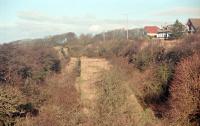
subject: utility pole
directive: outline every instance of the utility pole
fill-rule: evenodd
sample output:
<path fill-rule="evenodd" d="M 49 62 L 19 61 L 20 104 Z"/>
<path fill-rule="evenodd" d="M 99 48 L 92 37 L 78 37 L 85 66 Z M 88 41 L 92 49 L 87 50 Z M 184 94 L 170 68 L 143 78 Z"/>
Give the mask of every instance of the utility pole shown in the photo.
<path fill-rule="evenodd" d="M 129 40 L 129 18 L 128 13 L 126 13 L 122 15 L 126 16 L 126 21 L 125 26 L 124 30 L 125 28 L 126 39 Z"/>
<path fill-rule="evenodd" d="M 103 40 L 105 43 L 106 39 L 105 36 L 106 38 L 105 33 L 105 29 L 103 32 Z"/>
<path fill-rule="evenodd" d="M 127 27 L 127 40 L 129 40 L 129 24 L 128 26 L 129 20 L 128 22 L 129 18 L 128 20 L 128 14 L 126 15 L 127 17 L 127 22 L 126 20 L 127 25 L 126 23 Z"/>

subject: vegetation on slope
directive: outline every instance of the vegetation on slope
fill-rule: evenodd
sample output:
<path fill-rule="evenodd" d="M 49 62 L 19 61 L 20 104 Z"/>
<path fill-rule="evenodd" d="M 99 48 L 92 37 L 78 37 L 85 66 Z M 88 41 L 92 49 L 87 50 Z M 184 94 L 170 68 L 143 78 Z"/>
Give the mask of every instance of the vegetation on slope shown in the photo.
<path fill-rule="evenodd" d="M 177 104 L 169 102 L 171 98 L 172 90 L 168 90 L 173 83 L 176 78 L 177 64 L 184 59 L 191 56 L 196 52 L 199 56 L 200 46 L 200 42 L 199 44 L 200 36 L 198 32 L 197 34 L 193 35 L 186 36 L 176 41 L 174 46 L 168 48 L 164 45 L 157 43 L 158 42 L 152 43 L 146 42 L 145 39 L 138 41 L 115 41 L 97 42 L 84 45 L 80 48 L 84 51 L 79 54 L 92 57 L 105 57 L 113 63 L 119 65 L 125 70 L 127 65 L 131 67 L 126 71 L 130 74 L 130 70 L 134 71 L 132 75 L 132 79 L 128 80 L 132 83 L 129 84 L 131 88 L 135 93 L 141 105 L 145 108 L 150 108 L 154 111 L 156 116 L 162 119 L 167 120 L 166 122 L 170 122 L 171 118 L 168 118 L 168 113 L 170 109 L 171 104 Z M 121 64 L 119 60 L 113 60 L 117 58 L 129 63 L 125 65 L 120 65 Z M 198 125 L 198 119 L 194 119 L 196 123 L 190 123 L 190 125 Z M 184 125 L 178 122 L 174 125 Z M 179 104 L 185 104 L 184 101 Z M 77 47 L 76 50 L 80 50 Z M 68 46 L 70 47 L 70 43 Z M 169 44 L 170 42 L 166 43 Z M 195 112 L 199 113 L 198 111 Z M 181 99 L 181 97 L 178 98 Z"/>
<path fill-rule="evenodd" d="M 172 108 L 170 112 L 170 116 L 173 121 L 173 123 L 177 123 L 183 126 L 192 125 L 198 125 L 200 121 L 200 91 L 200 56 L 197 52 L 195 54 L 188 58 L 184 59 L 177 65 L 176 70 L 173 81 L 170 87 L 171 96 L 170 101 L 170 105 Z"/>
<path fill-rule="evenodd" d="M 75 61 L 73 65 L 72 66 L 66 65 L 65 65 L 61 74 L 54 75 L 54 76 L 47 79 L 46 83 L 47 83 L 42 89 L 45 93 L 47 96 L 46 102 L 41 106 L 40 110 L 40 114 L 36 117 L 33 118 L 29 116 L 25 119 L 18 120 L 17 126 L 67 126 L 75 126 L 80 124 L 83 123 L 84 117 L 82 113 L 81 112 L 81 108 L 80 97 L 75 85 L 76 81 L 76 77 L 80 74 L 78 61 Z"/>
<path fill-rule="evenodd" d="M 61 71 L 60 61 L 57 57 L 57 54 L 51 47 L 38 45 L 20 45 L 10 44 L 6 44 L 1 46 L 0 47 L 0 82 L 2 83 L 6 83 L 14 85 L 23 84 L 27 83 L 31 81 L 38 82 L 43 81 L 48 74 L 52 72 L 56 72 L 57 73 Z"/>
<path fill-rule="evenodd" d="M 127 41 L 124 39 L 112 39 L 112 33 L 110 39 L 103 41 L 101 34 L 96 36 L 82 35 L 78 38 L 72 34 L 71 39 L 66 45 L 69 49 L 71 56 L 103 57 L 109 60 L 114 67 L 112 71 L 107 71 L 101 82 L 98 83 L 100 96 L 98 100 L 97 112 L 94 113 L 93 120 L 95 125 L 150 125 L 163 125 L 186 125 L 199 126 L 199 72 L 200 36 L 198 32 L 197 34 L 186 36 L 176 41 L 174 45 L 169 48 L 164 44 L 146 39 L 142 37 L 132 40 Z M 1 102 L 0 107 L 0 122 L 4 124 L 15 124 L 17 119 L 19 125 L 66 125 L 78 125 L 91 120 L 82 116 L 79 96 L 74 86 L 76 76 L 73 71 L 70 76 L 69 73 L 63 76 L 50 76 L 56 73 L 60 73 L 62 67 L 61 62 L 58 58 L 57 53 L 46 43 L 41 45 L 27 44 L 6 44 L 0 46 L 0 98 Z M 142 118 L 134 115 L 134 111 L 131 109 L 129 95 L 134 94 L 140 107 L 139 115 L 146 115 Z M 25 122 L 19 117 L 31 116 Z M 75 71 L 79 71 L 78 66 Z M 118 122 L 113 120 L 117 118 Z M 62 36 L 61 39 L 66 38 Z M 169 41 L 167 44 L 171 44 Z M 153 109 L 154 115 L 152 114 Z M 35 118 L 31 117 L 38 116 Z"/>
<path fill-rule="evenodd" d="M 133 91 L 131 91 L 128 85 L 130 83 L 129 79 L 130 76 L 122 69 L 117 66 L 114 66 L 111 70 L 107 71 L 104 73 L 102 81 L 98 82 L 97 84 L 99 93 L 99 97 L 96 112 L 94 118 L 95 116 L 95 124 L 98 126 L 103 126 L 107 125 L 114 126 L 119 126 L 124 125 L 131 126 L 136 125 L 140 126 L 147 125 L 152 126 L 157 124 L 157 120 L 154 117 L 153 112 L 149 109 L 143 109 L 141 105 L 138 102 L 135 96 Z"/>
<path fill-rule="evenodd" d="M 59 73 L 61 70 L 61 66 L 59 58 L 58 60 L 57 52 L 50 47 L 46 45 L 22 44 L 12 44 L 8 44 L 0 45 L 0 122 L 6 125 L 14 125 L 17 118 L 24 117 L 28 115 L 34 116 L 38 115 L 40 106 L 45 102 L 47 98 L 45 93 L 41 87 L 43 83 L 45 83 L 46 78 L 54 73 Z"/>

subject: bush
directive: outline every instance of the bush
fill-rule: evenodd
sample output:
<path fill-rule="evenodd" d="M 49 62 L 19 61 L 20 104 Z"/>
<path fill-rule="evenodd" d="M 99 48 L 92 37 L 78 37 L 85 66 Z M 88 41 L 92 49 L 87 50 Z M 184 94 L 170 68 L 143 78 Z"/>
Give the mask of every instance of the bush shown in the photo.
<path fill-rule="evenodd" d="M 0 121 L 4 123 L 5 124 L 10 124 L 14 122 L 14 121 L 11 117 L 11 112 L 13 112 L 13 113 L 17 111 L 17 107 L 21 102 L 20 93 L 19 91 L 12 88 L 10 89 L 6 88 L 2 88 L 1 86 L 0 91 Z"/>
<path fill-rule="evenodd" d="M 25 95 L 26 102 L 31 103 L 34 107 L 38 108 L 42 106 L 47 99 L 47 95 L 44 89 L 43 91 L 42 89 L 39 85 L 35 84 L 32 82 L 27 84 L 26 84 L 21 87 L 20 90 L 23 95 L 24 97 Z"/>
<path fill-rule="evenodd" d="M 199 41 L 200 39 L 200 35 L 198 32 L 197 34 L 188 36 L 181 40 L 179 41 L 182 42 L 178 44 L 178 45 L 166 52 L 164 59 L 165 59 L 165 62 L 170 63 L 170 64 L 175 66 L 175 65 L 183 59 L 193 55 L 195 51 L 196 52 L 199 52 L 200 50 L 200 45 Z"/>
<path fill-rule="evenodd" d="M 0 87 L 0 122 L 1 122 L 5 125 L 13 125 L 15 123 L 16 117 L 14 119 L 13 116 L 15 116 L 15 114 L 21 112 L 17 110 L 18 106 L 24 103 L 23 97 L 19 90 L 16 88 L 12 87 L 8 86 L 10 87 Z"/>
<path fill-rule="evenodd" d="M 200 98 L 200 54 L 198 53 L 197 53 L 192 56 L 181 61 L 176 68 L 175 75 L 175 76 L 172 83 L 170 87 L 170 91 L 171 95 L 170 104 L 172 108 L 170 112 L 170 116 L 174 123 L 181 125 L 186 125 L 184 126 L 191 125 L 198 126 L 200 121 Z"/>
<path fill-rule="evenodd" d="M 77 77 L 80 73 L 80 60 L 78 60 L 75 65 L 74 69 L 70 72 L 66 70 L 59 74 L 49 77 L 46 81 L 47 85 L 35 85 L 33 84 L 29 85 L 25 85 L 22 89 L 24 96 L 28 96 L 28 100 L 33 103 L 31 104 L 25 104 L 25 105 L 21 107 L 29 110 L 33 107 L 40 107 L 40 112 L 38 116 L 33 118 L 32 117 L 28 117 L 25 119 L 21 118 L 20 120 L 16 120 L 18 121 L 16 125 L 19 126 L 66 126 L 64 125 L 70 126 L 74 126 L 79 125 L 79 124 L 84 122 L 82 111 L 82 105 L 81 107 L 79 92 L 77 92 L 76 85 L 75 85 Z M 43 88 L 38 88 L 41 87 Z"/>
<path fill-rule="evenodd" d="M 38 109 L 43 104 L 46 99 L 46 94 L 42 91 L 38 84 L 45 80 L 46 77 L 52 73 L 56 73 L 60 72 L 61 68 L 61 64 L 59 58 L 58 60 L 57 52 L 51 47 L 45 45 L 23 44 L 5 44 L 0 46 L 0 121 L 5 125 L 14 125 L 18 118 L 27 116 L 27 114 L 33 116 L 37 116 L 39 112 Z"/>
<path fill-rule="evenodd" d="M 151 46 L 151 45 L 147 47 L 140 51 L 134 55 L 132 57 L 131 63 L 133 63 L 136 67 L 137 68 L 140 70 L 145 70 L 145 68 L 147 68 L 150 64 L 155 63 L 159 63 L 163 61 L 164 56 L 164 52 L 165 52 L 164 48 L 156 46 Z"/>
<path fill-rule="evenodd" d="M 125 87 L 124 81 L 122 75 L 121 77 L 119 72 L 116 68 L 112 70 L 107 72 L 104 76 L 102 81 L 98 83 L 99 97 L 99 98 L 97 102 L 97 107 L 96 112 L 94 117 L 95 117 L 96 125 L 100 126 L 109 125 L 117 125 L 115 126 L 124 125 L 133 125 L 134 123 L 134 121 L 130 114 L 126 112 L 128 108 L 124 107 L 128 104 L 126 103 L 127 97 L 126 98 L 127 93 Z"/>
<path fill-rule="evenodd" d="M 48 74 L 52 72 L 56 72 L 54 73 L 60 72 L 61 68 L 61 64 L 59 59 L 58 58 L 56 51 L 52 49 L 53 48 L 48 46 L 32 45 L 26 45 L 20 44 L 22 45 L 10 44 L 5 44 L 0 46 L 0 83 L 4 83 L 15 84 L 15 85 L 19 84 L 23 84 L 29 79 L 31 79 L 37 82 L 43 81 Z"/>
<path fill-rule="evenodd" d="M 170 67 L 166 64 L 162 64 L 158 66 L 152 66 L 145 71 L 144 72 L 141 79 L 140 92 L 141 90 L 141 96 L 144 101 L 147 105 L 152 104 L 153 104 L 165 101 L 167 97 L 168 93 L 168 86 L 170 79 L 171 81 L 172 75 L 172 71 Z"/>
<path fill-rule="evenodd" d="M 172 26 L 172 33 L 175 38 L 179 38 L 183 36 L 184 35 L 185 27 L 182 23 L 177 20 L 176 20 L 174 24 Z"/>
<path fill-rule="evenodd" d="M 103 75 L 102 81 L 98 82 L 97 83 L 98 90 L 97 95 L 98 93 L 97 106 L 93 117 L 94 123 L 95 125 L 100 126 L 110 125 L 113 126 L 120 126 L 145 125 L 143 126 L 149 125 L 147 126 L 155 125 L 155 119 L 151 110 L 146 109 L 144 110 L 140 104 L 138 102 L 135 96 L 135 92 L 132 91 L 129 86 L 130 80 L 128 71 L 124 71 L 123 66 L 122 67 L 118 66 L 113 66 L 113 68 L 105 73 Z M 119 63 L 122 64 L 124 63 Z"/>
<path fill-rule="evenodd" d="M 105 43 L 106 42 L 98 43 L 94 43 L 91 49 L 90 50 L 89 54 L 91 55 L 92 51 L 94 56 L 95 53 L 97 58 L 99 56 L 107 57 L 118 56 L 120 54 L 121 50 L 125 45 L 125 42 L 123 41 L 108 41 Z M 97 49 L 97 53 L 96 51 Z"/>

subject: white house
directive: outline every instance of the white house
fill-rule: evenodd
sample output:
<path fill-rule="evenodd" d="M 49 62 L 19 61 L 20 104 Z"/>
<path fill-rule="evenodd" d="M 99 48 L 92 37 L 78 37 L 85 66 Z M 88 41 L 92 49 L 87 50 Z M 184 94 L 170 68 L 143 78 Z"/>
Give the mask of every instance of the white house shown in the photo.
<path fill-rule="evenodd" d="M 168 40 L 173 38 L 172 30 L 173 26 L 174 25 L 165 25 L 167 26 L 163 26 L 162 29 L 159 30 L 157 34 L 157 38 L 160 39 Z"/>
<path fill-rule="evenodd" d="M 158 39 L 162 39 L 167 40 L 172 38 L 172 32 L 167 30 L 160 30 L 159 32 L 158 30 L 157 37 Z"/>

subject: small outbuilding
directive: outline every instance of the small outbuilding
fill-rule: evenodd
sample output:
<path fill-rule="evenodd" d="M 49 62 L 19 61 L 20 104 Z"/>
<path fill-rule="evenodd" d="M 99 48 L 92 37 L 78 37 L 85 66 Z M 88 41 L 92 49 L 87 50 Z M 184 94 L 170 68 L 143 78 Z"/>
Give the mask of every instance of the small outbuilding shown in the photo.
<path fill-rule="evenodd" d="M 188 19 L 187 24 L 186 23 L 187 27 L 188 33 L 194 33 L 200 31 L 200 19 Z"/>

